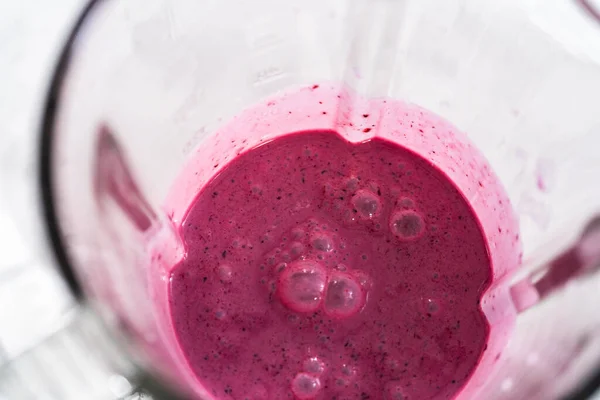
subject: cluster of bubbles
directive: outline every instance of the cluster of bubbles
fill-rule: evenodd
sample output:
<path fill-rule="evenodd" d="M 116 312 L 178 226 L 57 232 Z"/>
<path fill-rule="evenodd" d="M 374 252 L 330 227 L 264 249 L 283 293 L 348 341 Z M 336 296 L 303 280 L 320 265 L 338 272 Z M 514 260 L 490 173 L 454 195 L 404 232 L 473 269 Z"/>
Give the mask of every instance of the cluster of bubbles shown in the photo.
<path fill-rule="evenodd" d="M 425 227 L 423 216 L 413 208 L 414 204 L 411 199 L 404 198 L 398 202 L 402 209 L 392 212 L 389 221 L 389 229 L 397 238 L 403 241 L 413 240 L 418 238 L 424 233 Z M 378 195 L 368 190 L 360 189 L 352 198 L 351 203 L 359 217 L 366 219 L 372 219 L 378 216 L 381 212 L 382 206 Z"/>
<path fill-rule="evenodd" d="M 315 356 L 311 356 L 302 363 L 302 371 L 296 374 L 291 383 L 291 389 L 296 398 L 303 400 L 308 399 L 313 399 L 318 395 L 323 383 L 323 378 L 328 371 L 325 362 L 319 357 Z M 356 368 L 350 364 L 345 363 L 338 366 L 331 377 L 337 386 L 342 387 L 347 387 L 354 381 L 358 373 Z M 394 392 L 392 387 L 388 391 Z"/>
<path fill-rule="evenodd" d="M 311 218 L 293 229 L 282 238 L 282 243 L 266 259 L 266 265 L 261 265 L 261 269 L 268 267 L 276 276 L 263 279 L 272 292 L 276 292 L 282 304 L 291 310 L 300 313 L 312 313 L 321 310 L 328 316 L 336 318 L 348 318 L 360 311 L 364 305 L 369 286 L 370 280 L 362 271 L 354 271 L 346 265 L 340 255 L 344 249 L 345 245 L 338 235 L 326 225 L 315 219 Z M 401 241 L 410 241 L 419 237 L 426 231 L 423 215 L 416 210 L 414 202 L 408 198 L 400 198 L 396 204 L 396 208 L 389 216 L 389 230 Z M 356 179 L 348 181 L 354 193 L 350 200 L 356 217 L 366 221 L 382 217 L 382 208 L 380 189 L 359 188 Z M 223 285 L 231 282 L 235 273 L 229 264 L 220 264 L 216 272 Z M 218 319 L 223 319 L 223 315 L 219 312 Z"/>
<path fill-rule="evenodd" d="M 330 262 L 331 254 L 335 252 L 336 242 L 326 227 L 314 219 L 295 229 L 290 234 L 292 241 L 281 255 L 284 262 L 276 265 L 277 278 L 275 282 L 280 300 L 286 307 L 295 312 L 306 313 L 316 312 L 321 309 L 329 316 L 337 318 L 347 318 L 357 313 L 364 305 L 367 290 L 364 285 L 367 280 L 350 270 L 347 266 L 336 261 L 334 269 Z M 397 209 L 389 215 L 389 230 L 401 241 L 410 241 L 419 237 L 426 231 L 423 216 L 414 207 L 411 199 L 400 199 Z M 367 220 L 379 217 L 383 211 L 379 194 L 367 189 L 356 189 L 350 201 L 357 217 Z"/>
<path fill-rule="evenodd" d="M 291 388 L 293 393 L 297 398 L 301 400 L 312 399 L 317 395 L 321 388 L 321 383 L 319 377 L 306 373 L 302 372 L 297 374 L 292 381 Z"/>
<path fill-rule="evenodd" d="M 327 366 L 320 357 L 315 356 L 311 356 L 302 363 L 302 371 L 296 374 L 291 383 L 291 388 L 294 395 L 299 399 L 312 399 L 317 396 L 322 387 L 323 377 L 327 371 Z M 333 376 L 336 385 L 341 386 L 348 386 L 354 380 L 357 375 L 357 369 L 349 364 L 341 364 L 336 370 Z"/>
<path fill-rule="evenodd" d="M 300 400 L 315 398 L 321 388 L 321 377 L 325 371 L 325 363 L 320 358 L 315 356 L 316 357 L 310 357 L 303 362 L 303 371 L 297 374 L 292 381 L 291 388 L 294 395 Z"/>
<path fill-rule="evenodd" d="M 276 294 L 282 304 L 292 311 L 300 313 L 313 313 L 321 310 L 329 316 L 344 318 L 355 314 L 363 307 L 370 281 L 362 271 L 352 271 L 343 263 L 347 255 L 346 246 L 335 229 L 314 218 L 310 218 L 292 229 L 281 238 L 281 244 L 265 255 L 265 260 L 260 269 L 265 271 L 265 275 L 261 280 L 269 289 L 271 293 Z M 218 273 L 221 281 L 227 283 L 231 275 L 226 266 L 219 266 Z"/>
<path fill-rule="evenodd" d="M 344 219 L 347 222 L 353 222 L 372 223 L 376 231 L 382 229 L 383 206 L 381 196 L 381 191 L 376 184 L 371 183 L 364 188 L 359 188 L 359 181 L 355 178 L 350 178 L 346 183 L 346 188 L 350 190 L 354 193 L 350 199 L 349 204 L 350 208 L 345 210 Z M 421 237 L 425 230 L 425 224 L 423 216 L 415 207 L 414 201 L 409 198 L 400 198 L 397 203 L 397 209 L 391 212 L 389 217 L 388 226 L 391 233 L 401 241 L 410 241 Z M 342 200 L 345 196 L 337 196 L 343 192 L 338 193 L 331 187 L 327 186 L 326 191 L 331 191 L 330 197 L 334 199 L 337 204 L 336 208 L 342 207 L 347 200 Z"/>
<path fill-rule="evenodd" d="M 357 375 L 357 370 L 354 366 L 344 363 L 346 364 L 342 364 L 335 380 L 335 384 L 340 387 L 349 386 L 356 377 Z"/>
<path fill-rule="evenodd" d="M 321 309 L 329 316 L 343 318 L 352 316 L 360 310 L 364 303 L 365 296 L 364 289 L 356 278 L 350 273 L 335 270 L 327 271 L 319 262 L 312 260 L 301 260 L 290 263 L 282 272 L 279 278 L 278 293 L 283 304 L 291 310 L 304 313 L 315 312 Z"/>

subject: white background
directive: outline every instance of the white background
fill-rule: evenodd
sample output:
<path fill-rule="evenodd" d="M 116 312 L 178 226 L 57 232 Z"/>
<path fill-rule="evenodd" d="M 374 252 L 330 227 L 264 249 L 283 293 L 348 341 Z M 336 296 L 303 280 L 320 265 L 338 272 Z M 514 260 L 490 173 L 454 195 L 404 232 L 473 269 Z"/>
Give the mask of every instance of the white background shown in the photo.
<path fill-rule="evenodd" d="M 58 53 L 77 14 L 86 2 L 85 0 L 0 0 L 0 367 L 10 359 L 20 354 L 58 328 L 62 319 L 74 304 L 53 269 L 52 260 L 46 251 L 43 233 L 39 228 L 38 199 L 34 183 L 38 131 L 44 97 Z M 595 398 L 600 400 L 600 394 Z"/>

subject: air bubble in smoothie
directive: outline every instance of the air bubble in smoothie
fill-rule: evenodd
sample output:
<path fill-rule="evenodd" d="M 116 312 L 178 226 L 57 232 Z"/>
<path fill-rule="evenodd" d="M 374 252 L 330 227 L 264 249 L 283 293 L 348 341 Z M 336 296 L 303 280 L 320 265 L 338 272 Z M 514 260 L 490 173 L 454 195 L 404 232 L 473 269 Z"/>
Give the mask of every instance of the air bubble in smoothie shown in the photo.
<path fill-rule="evenodd" d="M 364 295 L 362 287 L 351 274 L 340 272 L 334 272 L 330 277 L 327 286 L 324 303 L 324 310 L 328 315 L 336 317 L 348 317 L 357 313 L 362 307 L 364 299 Z"/>
<path fill-rule="evenodd" d="M 398 200 L 398 204 L 400 207 L 409 209 L 414 207 L 414 202 L 411 198 L 405 197 L 403 197 Z"/>
<path fill-rule="evenodd" d="M 425 300 L 425 302 L 427 313 L 434 315 L 440 312 L 440 306 L 439 301 L 434 299 L 429 298 Z"/>
<path fill-rule="evenodd" d="M 281 273 L 286 268 L 288 264 L 284 262 L 283 262 L 276 265 L 275 270 L 277 273 Z"/>
<path fill-rule="evenodd" d="M 348 179 L 347 180 L 345 185 L 347 189 L 352 191 L 357 189 L 359 181 L 357 177 L 351 177 Z"/>
<path fill-rule="evenodd" d="M 320 375 L 324 372 L 325 368 L 325 363 L 318 357 L 309 357 L 303 364 L 304 373 L 305 372 L 315 375 Z"/>
<path fill-rule="evenodd" d="M 225 283 L 229 282 L 232 280 L 233 276 L 233 272 L 232 267 L 226 264 L 222 264 L 217 268 L 217 272 L 220 280 Z"/>
<path fill-rule="evenodd" d="M 298 399 L 303 400 L 312 399 L 316 397 L 319 393 L 321 387 L 321 383 L 319 378 L 307 373 L 298 373 L 294 378 L 292 382 L 291 388 L 293 393 Z"/>
<path fill-rule="evenodd" d="M 329 235 L 320 233 L 316 233 L 311 238 L 311 244 L 314 249 L 324 252 L 329 252 L 333 250 L 333 241 Z"/>
<path fill-rule="evenodd" d="M 290 264 L 288 268 L 284 270 L 279 279 L 278 286 L 278 294 L 283 304 L 293 311 L 302 312 L 314 312 L 320 307 L 326 282 L 326 273 L 323 267 L 317 262 L 307 260 L 305 261 L 300 261 Z"/>
<path fill-rule="evenodd" d="M 404 210 L 393 213 L 390 219 L 390 229 L 397 238 L 401 240 L 413 240 L 419 238 L 423 233 L 425 229 L 425 225 L 422 215 L 413 210 Z"/>
<path fill-rule="evenodd" d="M 340 372 L 341 376 L 342 376 L 346 379 L 353 379 L 357 374 L 357 368 L 349 364 L 346 363 L 341 365 Z"/>
<path fill-rule="evenodd" d="M 305 231 L 303 229 L 299 228 L 296 228 L 292 230 L 292 235 L 291 235 L 294 240 L 298 240 L 302 239 L 305 235 Z"/>
<path fill-rule="evenodd" d="M 303 244 L 299 242 L 294 242 L 290 245 L 290 249 L 289 253 L 292 259 L 296 259 L 302 256 L 305 250 L 305 248 Z"/>
<path fill-rule="evenodd" d="M 351 202 L 353 206 L 357 211 L 358 215 L 365 219 L 369 219 L 374 217 L 380 212 L 381 208 L 381 203 L 377 195 L 371 191 L 365 190 L 359 190 L 352 198 Z"/>
<path fill-rule="evenodd" d="M 335 268 L 336 269 L 340 271 L 346 271 L 348 269 L 346 265 L 342 263 L 340 263 L 336 265 Z"/>

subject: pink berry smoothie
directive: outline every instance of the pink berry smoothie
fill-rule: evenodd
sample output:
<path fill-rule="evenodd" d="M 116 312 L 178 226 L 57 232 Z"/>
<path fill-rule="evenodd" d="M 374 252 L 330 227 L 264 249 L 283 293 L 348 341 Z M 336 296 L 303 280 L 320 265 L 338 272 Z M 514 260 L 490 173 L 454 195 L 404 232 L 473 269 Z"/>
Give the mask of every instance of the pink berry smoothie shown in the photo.
<path fill-rule="evenodd" d="M 472 398 L 484 383 L 510 334 L 515 314 L 504 279 L 521 262 L 517 223 L 506 194 L 483 157 L 455 128 L 434 114 L 413 105 L 390 99 L 364 99 L 339 86 L 315 85 L 286 93 L 245 111 L 203 144 L 176 181 L 165 207 L 183 244 L 182 257 L 163 266 L 169 277 L 167 284 L 157 284 L 162 312 L 169 326 L 165 331 L 176 344 L 184 366 L 201 392 L 215 399 L 362 399 L 439 399 Z"/>

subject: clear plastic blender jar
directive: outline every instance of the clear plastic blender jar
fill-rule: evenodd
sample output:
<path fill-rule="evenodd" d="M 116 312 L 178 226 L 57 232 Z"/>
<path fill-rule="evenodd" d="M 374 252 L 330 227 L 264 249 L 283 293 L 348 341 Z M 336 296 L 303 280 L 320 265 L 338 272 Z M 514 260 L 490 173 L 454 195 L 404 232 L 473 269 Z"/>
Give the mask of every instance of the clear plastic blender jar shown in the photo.
<path fill-rule="evenodd" d="M 456 125 L 481 150 L 506 189 L 518 215 L 524 252 L 522 268 L 495 277 L 495 285 L 514 304 L 511 313 L 518 316 L 508 345 L 497 360 L 493 374 L 474 376 L 458 399 L 557 399 L 582 386 L 593 374 L 600 360 L 600 314 L 597 310 L 600 277 L 594 272 L 599 260 L 595 217 L 600 204 L 600 185 L 595 185 L 600 167 L 595 144 L 600 142 L 598 94 L 600 90 L 600 24 L 590 3 L 498 2 L 466 0 L 449 2 L 376 0 L 279 2 L 267 0 L 249 3 L 226 1 L 92 1 L 70 39 L 52 84 L 42 139 L 42 186 L 49 231 L 66 277 L 85 305 L 92 305 L 117 337 L 126 341 L 132 357 L 145 369 L 190 393 L 195 381 L 178 367 L 184 362 L 171 331 L 163 329 L 165 316 L 152 305 L 167 301 L 164 293 L 150 290 L 138 261 L 146 254 L 149 237 L 176 252 L 181 246 L 162 207 L 172 182 L 193 152 L 210 152 L 208 138 L 222 125 L 248 107 L 290 88 L 330 81 L 348 87 L 361 96 L 398 98 L 425 107 Z M 343 106 L 358 118 L 362 112 L 351 96 Z"/>

